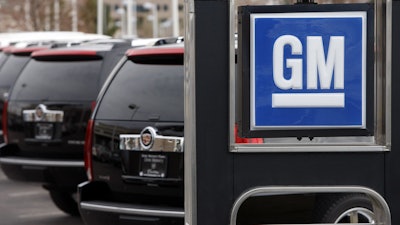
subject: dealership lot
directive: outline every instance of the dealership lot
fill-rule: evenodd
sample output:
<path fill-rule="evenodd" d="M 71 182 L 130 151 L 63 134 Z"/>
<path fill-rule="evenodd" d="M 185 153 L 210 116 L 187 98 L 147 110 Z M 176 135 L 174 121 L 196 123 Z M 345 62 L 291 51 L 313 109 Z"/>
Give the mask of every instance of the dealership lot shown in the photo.
<path fill-rule="evenodd" d="M 1 225 L 13 225 L 17 224 L 20 225 L 54 225 L 58 224 L 69 225 L 84 225 L 80 218 L 76 217 L 72 217 L 64 213 L 55 207 L 50 198 L 48 192 L 39 185 L 31 183 L 25 183 L 12 181 L 7 179 L 4 174 L 0 171 L 0 209 Z"/>

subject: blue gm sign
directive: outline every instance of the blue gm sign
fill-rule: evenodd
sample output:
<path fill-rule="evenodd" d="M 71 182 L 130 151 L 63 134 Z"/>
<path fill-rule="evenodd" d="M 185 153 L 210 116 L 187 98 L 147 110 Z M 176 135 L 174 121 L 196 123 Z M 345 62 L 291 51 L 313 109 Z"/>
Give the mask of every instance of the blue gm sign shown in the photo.
<path fill-rule="evenodd" d="M 356 128 L 364 129 L 366 125 L 366 46 L 367 28 L 365 11 L 350 11 L 346 12 L 319 12 L 285 13 L 265 13 L 251 14 L 250 19 L 250 121 L 251 130 L 277 129 L 303 129 Z"/>

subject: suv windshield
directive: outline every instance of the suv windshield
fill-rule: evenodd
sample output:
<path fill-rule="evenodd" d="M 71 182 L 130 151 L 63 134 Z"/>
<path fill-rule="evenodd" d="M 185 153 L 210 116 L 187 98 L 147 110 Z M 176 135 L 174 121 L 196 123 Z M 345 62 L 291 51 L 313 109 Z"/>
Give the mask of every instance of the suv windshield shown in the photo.
<path fill-rule="evenodd" d="M 183 65 L 165 65 L 143 64 L 136 64 L 131 61 L 126 61 L 122 68 L 118 72 L 116 76 L 107 90 L 99 106 L 96 116 L 97 119 L 110 120 L 128 120 L 147 121 L 151 120 L 156 121 L 183 121 L 184 100 L 183 95 L 184 91 L 183 78 Z"/>
<path fill-rule="evenodd" d="M 102 60 L 70 61 L 45 61 L 31 60 L 22 72 L 15 85 L 10 97 L 11 100 L 61 100 L 70 101 L 79 100 L 83 101 L 87 100 L 90 101 L 96 98 L 97 94 L 99 76 Z"/>

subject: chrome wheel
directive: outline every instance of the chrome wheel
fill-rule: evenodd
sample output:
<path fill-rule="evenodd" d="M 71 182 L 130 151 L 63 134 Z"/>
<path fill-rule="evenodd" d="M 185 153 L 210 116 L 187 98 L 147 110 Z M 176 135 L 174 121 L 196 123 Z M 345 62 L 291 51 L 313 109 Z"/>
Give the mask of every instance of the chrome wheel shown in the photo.
<path fill-rule="evenodd" d="M 363 194 L 343 194 L 345 195 L 335 194 L 337 195 L 322 196 L 317 200 L 316 205 L 316 209 L 314 213 L 314 222 L 317 223 L 344 224 L 376 224 L 376 216 L 373 211 L 373 209 L 370 198 Z"/>
<path fill-rule="evenodd" d="M 336 224 L 341 223 L 366 223 L 375 224 L 375 217 L 374 213 L 370 210 L 365 208 L 359 207 L 355 208 L 353 208 L 346 211 L 341 214 L 334 223 Z"/>

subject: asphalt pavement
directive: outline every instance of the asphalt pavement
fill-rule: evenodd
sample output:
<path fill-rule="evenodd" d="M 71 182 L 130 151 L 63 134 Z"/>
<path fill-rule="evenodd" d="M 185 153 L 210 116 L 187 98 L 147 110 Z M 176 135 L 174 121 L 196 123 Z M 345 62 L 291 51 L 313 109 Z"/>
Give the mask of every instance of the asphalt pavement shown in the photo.
<path fill-rule="evenodd" d="M 52 202 L 47 191 L 40 186 L 40 184 L 19 182 L 8 180 L 0 169 L 0 225 L 79 225 L 85 225 L 79 217 L 72 217 L 59 210 Z"/>

